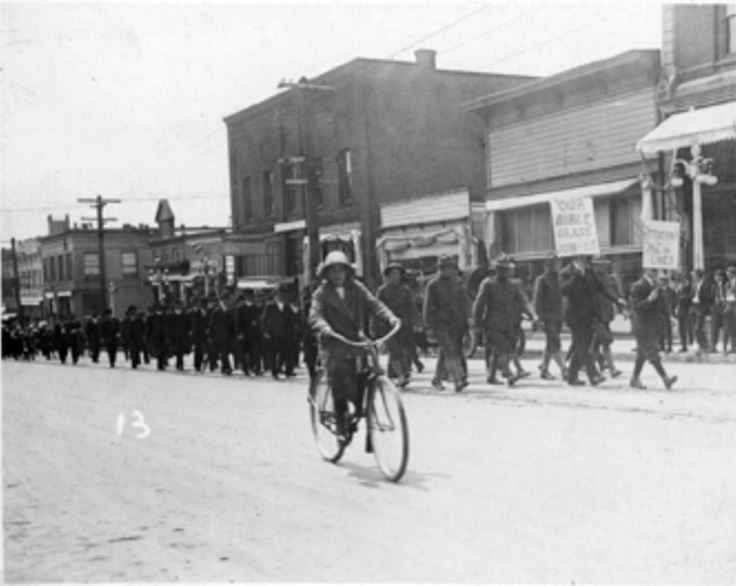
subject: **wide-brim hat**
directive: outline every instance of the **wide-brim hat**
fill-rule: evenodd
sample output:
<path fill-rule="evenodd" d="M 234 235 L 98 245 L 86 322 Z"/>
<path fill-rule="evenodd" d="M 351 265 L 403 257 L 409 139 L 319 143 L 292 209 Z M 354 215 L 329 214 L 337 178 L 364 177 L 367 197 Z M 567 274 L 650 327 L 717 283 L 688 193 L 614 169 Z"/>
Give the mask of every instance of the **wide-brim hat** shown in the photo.
<path fill-rule="evenodd" d="M 402 274 L 406 274 L 406 269 L 401 263 L 395 262 L 391 262 L 384 268 L 383 275 L 385 276 L 389 274 L 393 270 L 399 270 Z"/>
<path fill-rule="evenodd" d="M 327 255 L 318 267 L 318 273 L 321 277 L 331 266 L 342 266 L 346 267 L 348 271 L 353 271 L 354 269 L 347 256 L 344 252 L 338 250 L 334 250 L 327 254 Z"/>
<path fill-rule="evenodd" d="M 515 264 L 511 258 L 507 254 L 502 254 L 495 260 L 494 264 L 494 268 L 512 269 L 515 268 Z"/>
<path fill-rule="evenodd" d="M 612 260 L 609 258 L 601 256 L 592 259 L 592 264 L 598 266 L 608 266 L 612 265 Z"/>

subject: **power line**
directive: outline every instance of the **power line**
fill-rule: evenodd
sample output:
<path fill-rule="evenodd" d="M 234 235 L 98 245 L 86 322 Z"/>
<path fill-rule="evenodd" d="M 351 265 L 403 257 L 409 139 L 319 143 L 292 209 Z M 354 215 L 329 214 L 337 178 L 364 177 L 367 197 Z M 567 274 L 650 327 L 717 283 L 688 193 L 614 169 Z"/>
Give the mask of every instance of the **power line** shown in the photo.
<path fill-rule="evenodd" d="M 414 41 L 410 44 L 387 56 L 387 59 L 392 59 L 396 56 L 424 41 L 435 36 L 440 33 L 451 28 L 466 19 L 488 8 L 489 4 L 483 4 L 482 6 L 441 27 Z"/>
<path fill-rule="evenodd" d="M 176 196 L 149 196 L 134 198 L 126 198 L 126 202 L 147 202 L 145 201 L 157 202 L 161 199 L 167 199 L 172 201 L 207 200 L 225 199 L 229 197 L 229 194 L 211 195 L 202 195 Z M 17 213 L 47 211 L 74 209 L 74 206 L 69 204 L 65 205 L 53 205 L 49 205 L 22 207 L 4 207 L 0 208 L 0 212 L 5 213 Z"/>

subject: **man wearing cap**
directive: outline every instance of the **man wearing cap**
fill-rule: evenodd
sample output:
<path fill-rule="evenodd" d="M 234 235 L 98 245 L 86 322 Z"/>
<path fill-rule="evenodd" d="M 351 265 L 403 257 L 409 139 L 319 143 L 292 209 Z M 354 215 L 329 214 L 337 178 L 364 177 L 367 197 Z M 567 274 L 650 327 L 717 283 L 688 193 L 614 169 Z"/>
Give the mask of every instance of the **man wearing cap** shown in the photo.
<path fill-rule="evenodd" d="M 359 394 L 356 360 L 361 352 L 346 345 L 330 336 L 333 331 L 348 339 L 358 341 L 364 338 L 363 328 L 372 315 L 387 320 L 393 326 L 398 323 L 398 318 L 381 302 L 372 295 L 364 285 L 354 278 L 353 270 L 346 255 L 341 251 L 332 251 L 324 258 L 319 276 L 322 281 L 313 295 L 309 315 L 309 325 L 318 337 L 328 383 L 332 389 L 339 433 L 345 434 L 346 418 L 349 400 L 355 405 L 358 411 L 361 407 L 361 398 Z"/>
<path fill-rule="evenodd" d="M 439 353 L 432 385 L 439 390 L 443 389 L 442 382 L 442 368 L 446 369 L 452 380 L 456 392 L 462 391 L 468 384 L 462 365 L 462 340 L 468 329 L 468 303 L 465 289 L 458 279 L 456 261 L 451 257 L 444 255 L 439 258 L 439 274 L 428 283 L 423 308 L 423 318 L 428 336 L 436 339 L 439 345 Z"/>
<path fill-rule="evenodd" d="M 410 377 L 411 359 L 411 346 L 413 342 L 413 315 L 414 311 L 412 294 L 408 287 L 402 282 L 405 272 L 404 267 L 399 263 L 393 262 L 388 264 L 384 270 L 385 283 L 377 291 L 377 298 L 382 302 L 401 320 L 402 324 L 400 331 L 391 339 L 387 343 L 389 355 L 389 371 L 397 377 L 398 385 L 402 387 L 407 385 Z"/>
<path fill-rule="evenodd" d="M 670 389 L 677 380 L 676 376 L 668 376 L 660 360 L 658 349 L 658 301 L 660 293 L 656 277 L 656 272 L 652 269 L 645 269 L 642 278 L 633 285 L 630 293 L 632 314 L 632 332 L 636 340 L 637 348 L 636 360 L 630 383 L 631 388 L 646 389 L 639 378 L 644 364 L 647 360 L 652 364 L 664 383 L 666 388 Z"/>
<path fill-rule="evenodd" d="M 549 363 L 553 359 L 560 370 L 563 380 L 567 380 L 567 371 L 561 349 L 560 336 L 563 320 L 562 294 L 560 289 L 559 272 L 562 264 L 555 253 L 545 260 L 545 268 L 544 273 L 538 276 L 535 282 L 533 301 L 536 313 L 544 328 L 546 343 L 540 368 L 542 379 L 553 380 L 554 378 L 549 371 Z"/>
<path fill-rule="evenodd" d="M 584 384 L 578 377 L 580 368 L 585 367 L 589 381 L 593 386 L 605 381 L 596 368 L 591 350 L 591 344 L 593 337 L 593 323 L 598 309 L 596 301 L 596 296 L 599 292 L 620 307 L 624 306 L 624 300 L 609 292 L 589 266 L 589 260 L 583 256 L 578 256 L 571 264 L 565 267 L 560 271 L 561 291 L 568 299 L 565 320 L 572 333 L 572 357 L 568 370 L 568 385 L 580 385 Z"/>
<path fill-rule="evenodd" d="M 612 378 L 620 377 L 621 371 L 615 367 L 611 348 L 614 338 L 610 325 L 615 316 L 615 306 L 611 298 L 602 293 L 601 290 L 596 290 L 595 300 L 596 306 L 593 322 L 593 335 L 592 348 L 601 370 L 607 368 Z M 622 297 L 616 280 L 610 270 L 611 264 L 610 258 L 598 257 L 592 260 L 594 274 L 604 286 L 605 290 L 609 292 L 618 300 Z"/>
<path fill-rule="evenodd" d="M 520 319 L 520 309 L 528 306 L 518 284 L 510 281 L 510 275 L 514 265 L 507 255 L 503 254 L 495 262 L 496 274 L 495 278 L 486 278 L 480 285 L 473 307 L 473 324 L 476 330 L 484 332 L 485 339 L 493 346 L 496 362 L 509 386 L 513 385 L 522 375 L 511 372 L 510 363 L 516 356 L 518 319 Z M 536 320 L 531 308 L 527 309 Z"/>

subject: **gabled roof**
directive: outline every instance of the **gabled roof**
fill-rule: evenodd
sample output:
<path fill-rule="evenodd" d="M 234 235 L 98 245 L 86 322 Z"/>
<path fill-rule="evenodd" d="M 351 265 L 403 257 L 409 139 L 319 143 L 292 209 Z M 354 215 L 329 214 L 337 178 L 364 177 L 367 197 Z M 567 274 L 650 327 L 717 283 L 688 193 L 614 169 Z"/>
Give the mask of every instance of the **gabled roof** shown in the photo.
<path fill-rule="evenodd" d="M 168 221 L 174 221 L 174 215 L 170 205 L 167 199 L 161 199 L 160 198 L 155 217 L 155 222 L 159 224 Z"/>

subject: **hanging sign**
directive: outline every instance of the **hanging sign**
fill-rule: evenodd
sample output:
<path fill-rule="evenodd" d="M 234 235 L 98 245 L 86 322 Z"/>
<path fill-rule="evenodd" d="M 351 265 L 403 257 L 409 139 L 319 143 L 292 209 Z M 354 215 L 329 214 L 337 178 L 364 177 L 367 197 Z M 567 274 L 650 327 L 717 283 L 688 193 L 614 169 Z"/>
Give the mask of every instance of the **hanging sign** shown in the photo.
<path fill-rule="evenodd" d="M 647 220 L 642 223 L 644 228 L 643 243 L 643 253 L 642 266 L 646 268 L 669 269 L 679 269 L 679 247 L 681 227 L 679 222 L 674 222 Z"/>
<path fill-rule="evenodd" d="M 600 251 L 592 199 L 588 197 L 574 199 L 568 198 L 551 199 L 550 203 L 556 253 L 561 257 L 566 257 L 582 255 L 591 255 L 598 256 Z"/>

